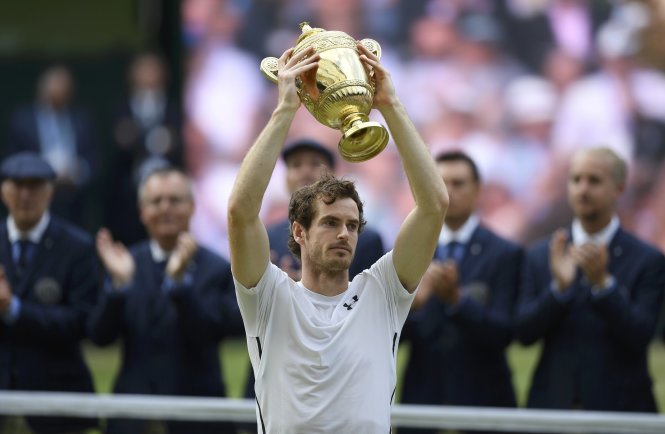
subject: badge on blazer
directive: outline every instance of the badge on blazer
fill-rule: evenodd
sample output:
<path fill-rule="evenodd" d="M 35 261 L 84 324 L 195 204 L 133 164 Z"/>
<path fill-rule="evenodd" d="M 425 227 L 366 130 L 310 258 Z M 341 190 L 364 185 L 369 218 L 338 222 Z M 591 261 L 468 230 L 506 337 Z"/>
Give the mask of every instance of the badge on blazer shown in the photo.
<path fill-rule="evenodd" d="M 469 297 L 482 305 L 487 305 L 489 301 L 490 288 L 485 282 L 475 281 L 463 286 L 462 291 Z"/>
<path fill-rule="evenodd" d="M 36 297 L 41 303 L 48 304 L 56 304 L 61 301 L 62 295 L 62 289 L 59 283 L 53 278 L 49 277 L 45 277 L 38 280 L 34 287 L 34 292 Z"/>

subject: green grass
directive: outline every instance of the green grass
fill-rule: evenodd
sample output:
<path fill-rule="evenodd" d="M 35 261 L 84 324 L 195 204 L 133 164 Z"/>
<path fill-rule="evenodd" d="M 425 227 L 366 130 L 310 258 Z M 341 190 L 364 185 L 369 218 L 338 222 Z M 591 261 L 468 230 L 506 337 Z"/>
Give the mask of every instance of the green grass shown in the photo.
<path fill-rule="evenodd" d="M 243 397 L 246 378 L 250 368 L 246 350 L 246 342 L 243 338 L 226 341 L 221 347 L 220 351 L 228 395 L 237 398 Z M 86 357 L 92 370 L 96 385 L 96 390 L 100 393 L 110 393 L 119 364 L 119 347 L 115 346 L 99 348 L 89 344 L 84 346 Z M 519 404 L 524 405 L 532 371 L 534 367 L 540 350 L 539 346 L 524 347 L 514 343 L 508 350 L 509 362 L 512 368 L 514 382 Z M 654 382 L 654 391 L 662 413 L 665 409 L 665 346 L 660 341 L 652 344 L 649 356 L 650 371 Z M 398 377 L 401 377 L 401 373 L 408 356 L 409 346 L 401 344 L 398 355 Z M 400 397 L 398 385 L 397 397 Z"/>

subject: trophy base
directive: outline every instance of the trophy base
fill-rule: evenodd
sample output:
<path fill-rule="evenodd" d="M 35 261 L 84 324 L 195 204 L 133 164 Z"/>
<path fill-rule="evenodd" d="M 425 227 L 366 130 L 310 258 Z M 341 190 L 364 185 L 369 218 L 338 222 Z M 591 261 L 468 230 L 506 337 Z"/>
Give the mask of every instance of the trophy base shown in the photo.
<path fill-rule="evenodd" d="M 378 154 L 386 147 L 389 137 L 388 130 L 377 122 L 356 122 L 352 127 L 343 132 L 343 136 L 338 145 L 339 152 L 343 159 L 350 162 L 360 162 L 368 160 Z"/>

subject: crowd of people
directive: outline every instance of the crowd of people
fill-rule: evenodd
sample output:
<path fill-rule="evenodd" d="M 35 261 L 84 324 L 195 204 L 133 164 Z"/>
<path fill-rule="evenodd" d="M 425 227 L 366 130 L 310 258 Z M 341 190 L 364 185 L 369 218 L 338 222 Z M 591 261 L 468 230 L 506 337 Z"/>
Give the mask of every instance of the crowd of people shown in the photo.
<path fill-rule="evenodd" d="M 225 397 L 217 345 L 226 337 L 246 335 L 252 367 L 246 394 L 256 398 L 258 432 L 310 428 L 386 432 L 389 405 L 394 402 L 395 352 L 400 340 L 411 343 L 402 387 L 403 403 L 508 407 L 517 406 L 505 350 L 511 342 L 543 344 L 526 405 L 535 408 L 657 412 L 646 356 L 661 316 L 665 286 L 665 201 L 653 192 L 665 185 L 665 78 L 647 49 L 650 26 L 664 12 L 648 2 L 430 0 L 383 2 L 379 1 L 251 2 L 188 0 L 182 4 L 183 40 L 188 53 L 183 118 L 165 90 L 167 75 L 163 60 L 153 54 L 138 55 L 129 68 L 129 93 L 113 121 L 113 151 L 102 152 L 89 112 L 73 103 L 74 76 L 64 64 L 47 68 L 38 80 L 36 100 L 17 109 L 8 121 L 8 141 L 2 157 L 2 201 L 8 213 L 0 232 L 0 390 L 95 391 L 79 345 L 86 338 L 101 346 L 120 341 L 122 363 L 113 388 L 115 393 Z M 318 124 L 291 93 L 295 76 L 316 64 L 316 55 L 300 63 L 282 56 L 280 65 L 286 72 L 276 87 L 259 75 L 260 57 L 284 53 L 297 40 L 299 20 L 314 26 L 378 40 L 384 50 L 380 60 L 358 46 L 366 67 L 378 70 L 374 118 L 390 128 L 392 141 L 380 155 L 357 165 L 340 160 L 335 148 L 341 133 Z M 95 419 L 26 417 L 0 420 L 1 432 L 77 433 L 100 425 Z M 168 421 L 160 427 L 170 433 L 233 433 L 237 428 L 228 424 Z M 388 395 L 360 419 L 324 417 L 321 403 L 342 414 L 362 405 L 354 400 L 369 393 Z M 103 428 L 110 433 L 148 432 L 152 421 L 111 419 Z M 385 384 L 362 372 L 339 371 L 334 361 L 354 367 L 378 360 Z M 102 227 L 86 228 L 86 212 L 104 209 Z M 322 248 L 328 237 L 336 238 L 333 254 Z M 102 196 L 90 193 L 95 182 L 105 184 Z M 377 283 L 388 292 L 376 298 Z"/>

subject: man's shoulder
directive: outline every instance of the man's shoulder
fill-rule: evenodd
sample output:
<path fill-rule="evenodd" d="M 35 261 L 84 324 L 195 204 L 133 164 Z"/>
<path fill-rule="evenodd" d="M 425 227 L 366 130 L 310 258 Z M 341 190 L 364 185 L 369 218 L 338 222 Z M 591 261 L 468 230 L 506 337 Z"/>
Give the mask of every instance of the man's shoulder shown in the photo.
<path fill-rule="evenodd" d="M 511 253 L 517 253 L 523 250 L 523 247 L 519 244 L 505 237 L 498 234 L 492 230 L 482 225 L 479 225 L 475 232 L 472 239 L 489 244 L 496 248 L 500 248 L 504 252 Z"/>
<path fill-rule="evenodd" d="M 53 237 L 57 240 L 64 242 L 66 246 L 72 247 L 72 245 L 76 245 L 88 248 L 92 248 L 94 245 L 92 236 L 87 232 L 74 224 L 55 216 L 52 216 L 45 234 L 48 237 Z"/>
<path fill-rule="evenodd" d="M 610 244 L 610 249 L 615 250 L 615 254 L 623 253 L 622 250 L 626 250 L 626 257 L 632 260 L 637 260 L 637 258 L 656 258 L 665 261 L 665 257 L 662 251 L 655 246 L 644 240 L 639 238 L 634 234 L 620 227 Z"/>

